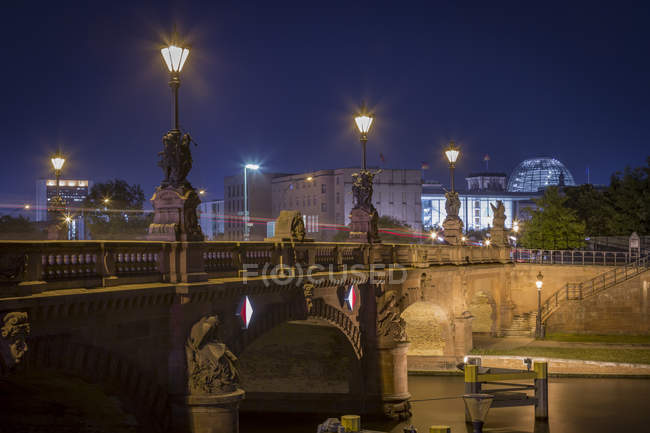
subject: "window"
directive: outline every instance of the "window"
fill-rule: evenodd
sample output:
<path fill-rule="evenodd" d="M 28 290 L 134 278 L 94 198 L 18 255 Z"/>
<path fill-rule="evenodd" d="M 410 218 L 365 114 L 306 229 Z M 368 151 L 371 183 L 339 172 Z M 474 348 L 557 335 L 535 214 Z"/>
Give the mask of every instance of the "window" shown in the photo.
<path fill-rule="evenodd" d="M 336 179 L 336 183 L 338 186 L 339 182 L 340 176 L 337 176 Z"/>
<path fill-rule="evenodd" d="M 321 184 L 321 193 L 326 193 L 326 184 Z"/>
<path fill-rule="evenodd" d="M 402 204 L 404 204 L 404 206 L 407 202 L 407 194 L 404 190 L 402 193 Z"/>
<path fill-rule="evenodd" d="M 338 191 L 336 194 L 336 204 L 339 204 L 340 202 L 340 194 Z"/>
<path fill-rule="evenodd" d="M 325 202 L 321 203 L 321 210 L 322 212 L 326 212 L 327 211 L 327 207 Z"/>

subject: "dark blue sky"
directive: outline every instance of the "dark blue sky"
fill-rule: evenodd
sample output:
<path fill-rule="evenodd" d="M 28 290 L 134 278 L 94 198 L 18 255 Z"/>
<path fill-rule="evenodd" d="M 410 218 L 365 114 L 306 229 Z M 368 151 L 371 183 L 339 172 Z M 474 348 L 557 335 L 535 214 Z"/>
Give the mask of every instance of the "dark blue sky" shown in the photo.
<path fill-rule="evenodd" d="M 181 79 L 181 124 L 200 143 L 194 150 L 195 166 L 190 177 L 195 186 L 206 187 L 213 197 L 222 197 L 222 176 L 234 174 L 244 161 L 260 162 L 267 171 L 291 172 L 358 165 L 361 151 L 351 118 L 357 104 L 364 99 L 376 109 L 376 123 L 368 142 L 369 164 L 378 165 L 381 152 L 388 168 L 419 168 L 422 160 L 432 166 L 426 177 L 447 181 L 447 169 L 441 155 L 442 145 L 451 138 L 458 140 L 464 153 L 458 167 L 458 177 L 482 168 L 482 155 L 491 155 L 490 170 L 510 172 L 523 158 L 554 155 L 567 165 L 578 182 L 585 182 L 585 168 L 589 166 L 593 183 L 607 183 L 611 173 L 628 165 L 641 165 L 650 153 L 650 59 L 650 11 L 641 3 L 609 2 L 608 6 L 586 3 L 477 2 L 475 6 L 460 6 L 455 2 L 211 2 L 27 2 L 3 8 L 2 127 L 3 150 L 0 199 L 3 203 L 33 201 L 34 180 L 49 173 L 48 155 L 60 145 L 69 157 L 64 175 L 101 181 L 116 177 L 141 185 L 148 196 L 162 177 L 156 162 L 162 136 L 170 126 L 171 101 L 166 72 L 157 49 L 174 21 L 193 46 Z"/>

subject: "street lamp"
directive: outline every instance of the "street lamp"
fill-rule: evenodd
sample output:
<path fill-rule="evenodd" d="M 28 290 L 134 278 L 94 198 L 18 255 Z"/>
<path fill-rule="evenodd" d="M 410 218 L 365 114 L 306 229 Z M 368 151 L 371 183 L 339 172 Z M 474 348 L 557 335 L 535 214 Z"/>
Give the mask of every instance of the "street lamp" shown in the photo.
<path fill-rule="evenodd" d="M 257 164 L 246 164 L 244 167 L 244 240 L 248 241 L 250 237 L 249 222 L 248 194 L 247 187 L 247 170 L 257 170 L 261 167 Z"/>
<path fill-rule="evenodd" d="M 356 125 L 360 133 L 360 140 L 362 144 L 363 152 L 363 164 L 362 169 L 366 171 L 366 151 L 367 135 L 370 129 L 373 122 L 373 115 L 367 112 L 366 108 L 364 103 L 359 114 L 355 118 Z"/>
<path fill-rule="evenodd" d="M 541 327 L 541 291 L 543 284 L 543 276 L 540 270 L 537 276 L 536 284 L 538 296 L 538 309 L 536 321 L 536 330 L 535 335 L 537 339 L 542 338 Z"/>
<path fill-rule="evenodd" d="M 56 180 L 56 196 L 60 198 L 60 180 L 61 172 L 66 160 L 59 150 L 55 155 L 52 156 L 51 161 L 52 165 L 54 169 Z"/>
<path fill-rule="evenodd" d="M 177 38 L 176 32 L 174 32 L 171 43 L 167 46 L 161 49 L 161 54 L 170 73 L 170 79 L 169 84 L 172 90 L 174 101 L 174 121 L 173 125 L 175 130 L 179 130 L 178 113 L 178 89 L 180 86 L 180 73 L 189 54 L 189 48 L 181 46 L 181 44 L 176 40 Z"/>
<path fill-rule="evenodd" d="M 455 192 L 454 185 L 454 172 L 455 164 L 460 155 L 460 150 L 455 144 L 453 140 L 451 140 L 444 153 L 449 163 L 450 173 L 451 192 Z"/>

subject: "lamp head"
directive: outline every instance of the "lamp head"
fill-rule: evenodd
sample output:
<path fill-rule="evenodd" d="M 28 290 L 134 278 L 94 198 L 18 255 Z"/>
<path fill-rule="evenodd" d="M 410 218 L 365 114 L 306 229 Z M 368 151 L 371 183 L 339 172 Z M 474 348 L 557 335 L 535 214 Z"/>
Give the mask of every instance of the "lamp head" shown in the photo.
<path fill-rule="evenodd" d="M 56 172 L 60 171 L 64 165 L 66 160 L 61 152 L 57 152 L 56 154 L 52 156 L 51 161 L 53 167 Z"/>
<path fill-rule="evenodd" d="M 171 42 L 166 46 L 161 49 L 161 54 L 170 73 L 180 73 L 189 54 L 189 47 L 186 46 L 178 41 L 178 37 L 176 31 L 174 31 Z"/>
<path fill-rule="evenodd" d="M 449 144 L 445 150 L 445 155 L 450 165 L 453 167 L 455 164 L 460 155 L 460 149 L 456 146 L 454 141 L 452 139 L 449 143 Z"/>
<path fill-rule="evenodd" d="M 355 118 L 355 121 L 358 129 L 361 134 L 363 140 L 365 139 L 370 129 L 374 119 L 373 115 L 367 111 L 365 104 L 363 104 L 358 114 Z"/>
<path fill-rule="evenodd" d="M 541 272 L 542 271 L 540 271 L 537 276 L 536 285 L 537 289 L 540 290 L 541 290 L 543 283 L 543 276 Z"/>
<path fill-rule="evenodd" d="M 257 164 L 246 164 L 245 167 L 246 169 L 253 170 L 257 170 L 261 167 Z"/>
<path fill-rule="evenodd" d="M 488 238 L 485 242 L 486 247 L 487 246 L 490 246 L 491 242 L 490 238 L 489 240 Z"/>

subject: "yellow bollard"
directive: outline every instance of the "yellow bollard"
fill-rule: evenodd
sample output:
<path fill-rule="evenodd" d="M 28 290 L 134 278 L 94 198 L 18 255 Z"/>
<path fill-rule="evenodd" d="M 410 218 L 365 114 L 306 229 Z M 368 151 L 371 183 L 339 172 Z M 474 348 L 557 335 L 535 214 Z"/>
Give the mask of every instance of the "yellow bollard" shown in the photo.
<path fill-rule="evenodd" d="M 451 433 L 451 429 L 449 426 L 439 425 L 429 426 L 429 433 Z"/>
<path fill-rule="evenodd" d="M 534 370 L 536 377 L 534 381 L 535 385 L 535 415 L 536 419 L 548 419 L 548 366 L 547 362 L 540 362 L 536 361 L 534 364 Z"/>
<path fill-rule="evenodd" d="M 343 415 L 341 418 L 341 425 L 345 428 L 346 432 L 360 432 L 360 416 L 356 415 Z"/>

